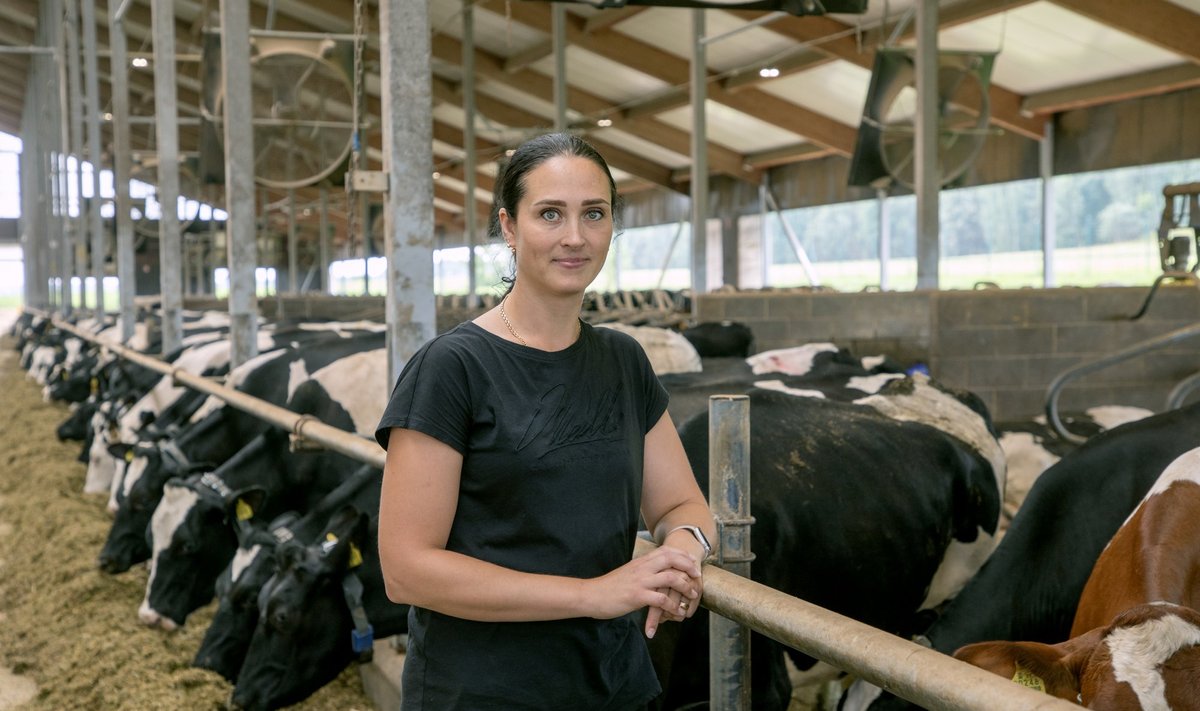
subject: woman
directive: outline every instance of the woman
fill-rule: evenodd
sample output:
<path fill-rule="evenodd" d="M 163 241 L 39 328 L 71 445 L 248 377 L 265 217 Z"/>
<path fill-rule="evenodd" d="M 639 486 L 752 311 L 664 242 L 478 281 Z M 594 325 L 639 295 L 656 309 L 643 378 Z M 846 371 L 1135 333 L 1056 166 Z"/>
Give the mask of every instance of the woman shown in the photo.
<path fill-rule="evenodd" d="M 612 237 L 617 191 L 606 162 L 588 143 L 567 133 L 534 137 L 515 151 L 497 183 L 492 227 L 512 251 L 517 269 L 508 294 L 496 308 L 428 342 L 405 366 L 375 436 L 387 449 L 379 528 L 379 546 L 389 598 L 412 605 L 408 649 L 402 681 L 403 709 L 638 709 L 660 692 L 637 620 L 646 608 L 645 633 L 650 638 L 662 620 L 679 621 L 695 613 L 702 590 L 700 565 L 715 534 L 712 519 L 666 410 L 667 396 L 636 341 L 611 329 L 595 329 L 578 319 L 584 292 L 603 266 Z M 639 512 L 661 547 L 631 562 Z"/>

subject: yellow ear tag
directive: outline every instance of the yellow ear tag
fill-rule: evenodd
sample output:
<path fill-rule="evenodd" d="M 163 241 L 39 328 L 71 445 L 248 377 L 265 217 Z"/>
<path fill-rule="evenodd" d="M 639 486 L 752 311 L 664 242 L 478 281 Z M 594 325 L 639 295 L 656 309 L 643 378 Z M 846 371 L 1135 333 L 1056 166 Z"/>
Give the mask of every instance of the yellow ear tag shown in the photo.
<path fill-rule="evenodd" d="M 92 394 L 98 393 L 99 388 L 98 378 L 94 377 L 90 379 L 90 390 Z"/>
<path fill-rule="evenodd" d="M 350 545 L 350 555 L 348 565 L 350 569 L 357 567 L 362 564 L 362 556 L 358 547 L 352 543 Z"/>
<path fill-rule="evenodd" d="M 1044 693 L 1046 692 L 1045 682 L 1039 677 L 1031 671 L 1016 663 L 1015 672 L 1011 680 L 1022 686 L 1040 691 Z"/>
<path fill-rule="evenodd" d="M 127 463 L 131 463 L 134 458 L 134 454 L 133 450 L 127 450 L 125 453 L 124 458 Z"/>
<path fill-rule="evenodd" d="M 239 521 L 244 521 L 252 518 L 254 513 L 252 507 L 242 499 L 238 498 L 235 506 L 236 518 Z"/>

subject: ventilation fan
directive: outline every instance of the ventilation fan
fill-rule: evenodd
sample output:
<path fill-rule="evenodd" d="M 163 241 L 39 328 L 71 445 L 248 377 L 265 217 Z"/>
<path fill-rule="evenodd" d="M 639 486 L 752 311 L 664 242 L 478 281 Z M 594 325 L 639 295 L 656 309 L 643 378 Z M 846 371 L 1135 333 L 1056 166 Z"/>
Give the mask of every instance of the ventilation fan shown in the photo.
<path fill-rule="evenodd" d="M 915 87 L 915 59 L 911 48 L 881 48 L 876 53 L 872 77 L 858 133 L 848 181 L 850 185 L 883 188 L 895 183 L 911 188 L 915 185 L 915 146 L 918 99 Z M 940 187 L 962 176 L 976 159 L 989 133 L 989 84 L 996 53 L 944 51 L 938 55 L 938 130 L 937 153 Z"/>
<path fill-rule="evenodd" d="M 138 238 L 139 249 L 147 238 L 159 239 L 159 218 L 162 208 L 158 198 L 157 157 L 146 156 L 135 162 L 131 169 L 130 179 L 139 183 L 131 186 L 130 194 L 133 205 L 134 230 Z M 199 183 L 189 160 L 181 160 L 178 167 L 179 195 L 178 219 L 180 232 L 184 232 L 196 220 L 200 207 L 199 201 L 201 194 Z"/>
<path fill-rule="evenodd" d="M 351 150 L 353 134 L 352 97 L 353 44 L 328 38 L 314 39 L 285 39 L 256 37 L 252 39 L 251 65 L 255 179 L 258 184 L 274 188 L 298 188 L 320 182 L 343 166 Z M 206 84 L 206 119 L 215 129 L 202 132 L 208 146 L 205 168 L 205 180 L 223 179 L 223 160 L 218 161 L 213 149 L 223 138 L 220 127 L 223 110 L 223 87 L 220 81 L 219 40 L 210 32 L 206 38 L 204 79 Z"/>

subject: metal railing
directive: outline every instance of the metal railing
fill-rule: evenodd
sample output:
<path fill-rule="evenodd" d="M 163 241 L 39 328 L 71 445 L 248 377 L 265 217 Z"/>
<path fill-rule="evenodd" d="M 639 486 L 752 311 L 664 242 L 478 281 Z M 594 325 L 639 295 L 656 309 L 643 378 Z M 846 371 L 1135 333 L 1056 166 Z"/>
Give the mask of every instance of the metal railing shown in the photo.
<path fill-rule="evenodd" d="M 1058 399 L 1062 389 L 1067 383 L 1089 373 L 1100 370 L 1168 345 L 1200 335 L 1200 323 L 1198 323 L 1152 338 L 1122 349 L 1103 357 L 1081 363 L 1062 372 L 1052 380 L 1047 389 L 1045 405 L 1045 413 L 1050 424 L 1062 439 L 1080 445 L 1085 442 L 1086 438 L 1070 432 L 1064 426 L 1059 415 Z"/>
<path fill-rule="evenodd" d="M 701 603 L 712 612 L 934 711 L 1078 711 L 1079 706 L 1018 685 L 964 662 L 786 594 L 709 563 L 704 565 L 705 590 Z M 299 415 L 115 343 L 105 341 L 56 317 L 53 325 L 132 362 L 171 377 L 174 382 L 219 398 L 234 407 L 260 418 L 297 436 L 362 462 L 383 468 L 385 454 L 374 441 L 325 424 L 311 416 Z M 731 442 L 719 448 L 735 459 L 734 463 L 712 460 L 709 468 L 736 467 L 739 456 L 748 465 L 748 425 L 732 436 L 747 438 L 743 443 Z M 750 696 L 738 694 L 738 699 L 716 707 L 717 711 L 732 711 Z M 654 543 L 638 540 L 635 556 L 653 549 Z M 28 312 L 50 318 L 46 313 L 26 308 Z M 744 514 L 739 506 L 732 511 Z"/>

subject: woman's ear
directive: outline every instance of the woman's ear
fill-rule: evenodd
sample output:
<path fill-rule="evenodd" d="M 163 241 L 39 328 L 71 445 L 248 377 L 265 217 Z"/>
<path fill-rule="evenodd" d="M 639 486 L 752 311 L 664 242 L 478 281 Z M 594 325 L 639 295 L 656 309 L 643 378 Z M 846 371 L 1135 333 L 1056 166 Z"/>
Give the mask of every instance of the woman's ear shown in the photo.
<path fill-rule="evenodd" d="M 513 228 L 514 219 L 505 208 L 500 208 L 497 214 L 502 237 L 510 250 L 515 250 L 515 234 Z"/>

